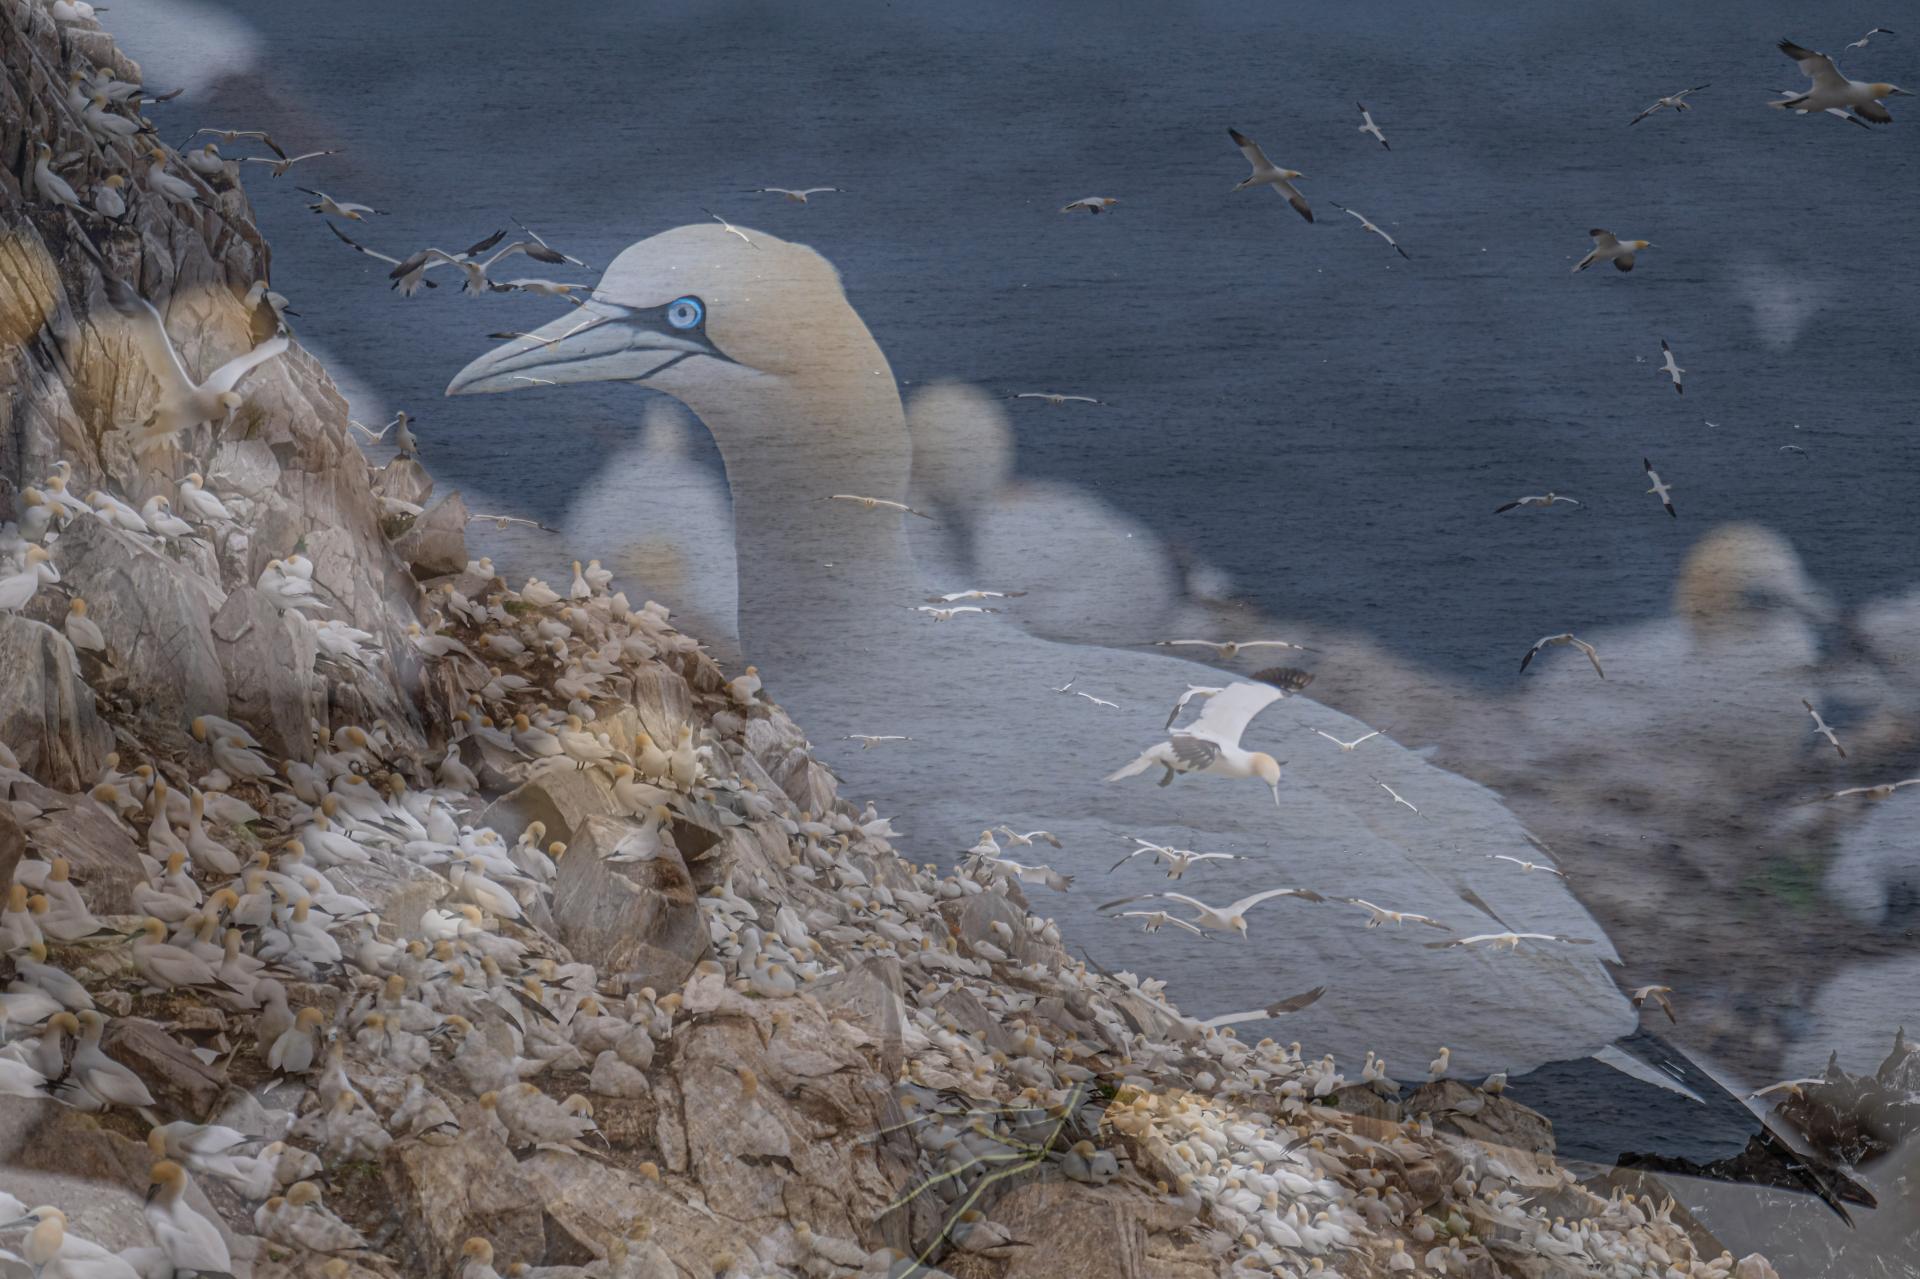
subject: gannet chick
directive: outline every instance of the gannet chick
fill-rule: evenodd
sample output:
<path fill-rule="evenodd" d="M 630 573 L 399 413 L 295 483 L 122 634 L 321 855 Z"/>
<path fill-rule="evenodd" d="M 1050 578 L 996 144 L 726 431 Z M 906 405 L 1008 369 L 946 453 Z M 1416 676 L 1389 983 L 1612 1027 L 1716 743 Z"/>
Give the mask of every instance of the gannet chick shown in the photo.
<path fill-rule="evenodd" d="M 793 189 L 773 187 L 750 189 L 748 193 L 769 193 L 782 195 L 789 203 L 808 204 L 810 195 L 833 192 L 837 194 L 845 189 L 834 187 L 816 187 L 801 189 Z"/>
<path fill-rule="evenodd" d="M 1293 897 L 1316 903 L 1324 902 L 1326 898 L 1310 889 L 1278 888 L 1252 894 L 1223 907 L 1215 907 L 1180 893 L 1164 892 L 1138 895 L 1100 904 L 1099 910 L 1105 911 L 1113 907 L 1143 900 L 1162 899 L 1178 902 L 1198 912 L 1189 922 L 1205 930 L 1235 933 L 1245 939 L 1248 934 L 1248 923 L 1245 914 L 1255 905 L 1270 900 Z"/>
<path fill-rule="evenodd" d="M 1711 86 L 1703 84 L 1682 90 L 1670 95 L 1658 98 L 1654 103 L 1635 116 L 1629 123 L 1629 128 L 1662 109 L 1671 109 L 1678 113 L 1692 110 L 1691 105 L 1685 101 L 1687 95 L 1704 90 Z"/>
<path fill-rule="evenodd" d="M 1853 81 L 1842 75 L 1831 57 L 1802 47 L 1789 40 L 1781 40 L 1777 47 L 1797 64 L 1811 81 L 1807 91 L 1789 96 L 1768 105 L 1800 114 L 1850 110 L 1854 117 L 1875 124 L 1891 124 L 1893 117 L 1879 99 L 1890 96 L 1914 96 L 1907 91 L 1889 83 Z"/>
<path fill-rule="evenodd" d="M 1524 673 L 1535 656 L 1548 646 L 1559 646 L 1572 645 L 1587 656 L 1600 678 L 1605 679 L 1605 675 L 1597 656 L 1597 651 L 1594 646 L 1580 639 L 1570 632 L 1543 637 L 1535 642 L 1524 656 L 1519 670 Z"/>
<path fill-rule="evenodd" d="M 1664 362 L 1661 371 L 1669 374 L 1677 394 L 1685 394 L 1681 376 L 1686 370 L 1678 365 L 1668 342 L 1663 338 L 1661 342 L 1661 347 L 1664 354 Z"/>
<path fill-rule="evenodd" d="M 1081 210 L 1097 215 L 1114 207 L 1120 202 L 1118 198 L 1098 196 L 1078 199 L 1062 207 L 1059 213 L 1071 213 Z"/>
<path fill-rule="evenodd" d="M 1660 476 L 1652 467 L 1649 459 L 1643 457 L 1643 471 L 1653 485 L 1645 492 L 1658 496 L 1670 517 L 1677 518 L 1677 512 L 1671 500 L 1671 486 L 1663 482 Z"/>
<path fill-rule="evenodd" d="M 1233 188 L 1235 192 L 1259 185 L 1270 186 L 1287 201 L 1309 224 L 1314 221 L 1311 207 L 1297 188 L 1292 185 L 1292 180 L 1303 177 L 1302 173 L 1273 165 L 1255 141 L 1233 128 L 1229 128 L 1230 137 L 1250 164 L 1251 173 Z"/>
<path fill-rule="evenodd" d="M 156 1241 L 175 1272 L 222 1274 L 230 1272 L 233 1263 L 219 1226 L 185 1202 L 189 1174 L 177 1163 L 164 1159 L 152 1165 L 145 1215 Z"/>
<path fill-rule="evenodd" d="M 1375 138 L 1385 150 L 1391 150 L 1390 146 L 1382 131 L 1372 118 L 1369 111 L 1362 103 L 1356 102 L 1356 107 L 1360 113 L 1362 121 L 1357 131 Z"/>
<path fill-rule="evenodd" d="M 1847 752 L 1838 740 L 1837 735 L 1830 725 L 1826 723 L 1811 701 L 1803 698 L 1801 702 L 1812 718 L 1816 733 L 1826 738 L 1842 759 L 1846 758 Z"/>
<path fill-rule="evenodd" d="M 364 221 L 367 214 L 385 215 L 386 211 L 380 210 L 361 204 L 337 200 L 322 192 L 301 186 L 298 190 L 316 197 L 317 202 L 308 206 L 310 211 L 354 221 Z"/>
<path fill-rule="evenodd" d="M 1631 992 L 1630 997 L 1635 1008 L 1640 1008 L 1651 999 L 1668 1016 L 1670 1023 L 1677 1024 L 1677 1016 L 1670 996 L 1673 990 L 1671 986 L 1649 985 L 1636 988 Z"/>
<path fill-rule="evenodd" d="M 1593 229 L 1588 232 L 1594 242 L 1594 247 L 1572 270 L 1574 274 L 1583 271 L 1597 262 L 1610 261 L 1620 272 L 1630 272 L 1634 267 L 1637 252 L 1653 247 L 1650 241 L 1642 240 L 1621 241 L 1612 232 L 1602 229 Z"/>
<path fill-rule="evenodd" d="M 1522 507 L 1534 507 L 1547 508 L 1559 503 L 1563 503 L 1575 506 L 1583 505 L 1578 501 L 1552 491 L 1543 494 L 1524 496 L 1496 507 L 1494 513 L 1499 514 Z"/>

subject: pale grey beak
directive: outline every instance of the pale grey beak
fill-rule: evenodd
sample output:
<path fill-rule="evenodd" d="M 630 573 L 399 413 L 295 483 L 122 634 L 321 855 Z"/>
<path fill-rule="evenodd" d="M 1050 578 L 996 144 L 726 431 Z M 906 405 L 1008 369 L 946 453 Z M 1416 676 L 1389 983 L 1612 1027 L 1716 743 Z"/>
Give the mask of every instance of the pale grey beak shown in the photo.
<path fill-rule="evenodd" d="M 528 388 L 542 381 L 564 384 L 609 381 L 640 381 L 675 363 L 694 356 L 721 356 L 697 333 L 679 333 L 653 322 L 656 312 L 635 310 L 592 300 L 531 333 L 515 336 L 497 349 L 472 361 L 455 376 L 446 389 L 447 396 L 501 392 Z"/>

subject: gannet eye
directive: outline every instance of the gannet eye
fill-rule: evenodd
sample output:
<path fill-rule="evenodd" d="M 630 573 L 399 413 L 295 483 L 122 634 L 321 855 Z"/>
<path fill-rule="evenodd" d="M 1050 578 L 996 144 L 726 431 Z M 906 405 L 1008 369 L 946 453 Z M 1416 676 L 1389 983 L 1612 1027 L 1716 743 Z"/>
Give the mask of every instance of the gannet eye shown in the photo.
<path fill-rule="evenodd" d="M 665 312 L 668 323 L 674 328 L 680 330 L 692 329 L 700 324 L 704 317 L 704 307 L 699 299 L 690 296 L 677 299 L 668 305 Z"/>

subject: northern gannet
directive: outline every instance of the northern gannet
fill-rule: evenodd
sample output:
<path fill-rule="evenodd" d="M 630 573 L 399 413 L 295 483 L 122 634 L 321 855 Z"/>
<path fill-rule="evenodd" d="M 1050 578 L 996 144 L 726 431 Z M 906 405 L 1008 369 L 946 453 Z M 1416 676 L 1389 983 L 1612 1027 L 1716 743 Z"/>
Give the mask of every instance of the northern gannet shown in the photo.
<path fill-rule="evenodd" d="M 1311 207 L 1297 188 L 1292 185 L 1292 180 L 1304 176 L 1301 172 L 1281 168 L 1270 162 L 1258 144 L 1235 128 L 1229 128 L 1229 135 L 1251 166 L 1251 173 L 1233 188 L 1234 192 L 1260 185 L 1271 186 L 1276 192 L 1286 198 L 1290 205 L 1310 224 L 1314 221 Z"/>
<path fill-rule="evenodd" d="M 1670 996 L 1673 990 L 1671 986 L 1657 985 L 1646 985 L 1634 989 L 1629 996 L 1635 1008 L 1642 1008 L 1650 999 L 1665 1013 L 1671 1023 L 1677 1024 L 1677 1016 Z"/>
<path fill-rule="evenodd" d="M 1167 863 L 1166 878 L 1179 880 L 1193 864 L 1208 861 L 1230 861 L 1251 860 L 1242 855 L 1225 853 L 1207 853 L 1152 843 L 1135 836 L 1134 841 L 1137 847 L 1117 861 L 1108 869 L 1110 873 L 1138 856 L 1149 855 Z"/>
<path fill-rule="evenodd" d="M 1183 894 L 1169 891 L 1136 895 L 1100 904 L 1101 911 L 1143 900 L 1158 899 L 1173 901 L 1192 908 L 1196 913 L 1188 922 L 1204 930 L 1236 933 L 1244 939 L 1248 934 L 1247 912 L 1254 906 L 1266 901 L 1287 898 L 1296 898 L 1315 903 L 1326 902 L 1326 897 L 1312 890 L 1301 888 L 1275 888 L 1252 894 L 1224 906 L 1216 907 Z"/>
<path fill-rule="evenodd" d="M 1362 122 L 1358 127 L 1358 131 L 1376 139 L 1384 149 L 1391 150 L 1390 146 L 1381 129 L 1373 119 L 1363 103 L 1356 102 L 1356 107 L 1360 113 Z"/>
<path fill-rule="evenodd" d="M 876 745 L 888 742 L 913 740 L 911 736 L 894 734 L 849 734 L 843 739 L 861 741 L 863 750 L 869 750 Z"/>
<path fill-rule="evenodd" d="M 896 500 L 853 494 L 833 494 L 818 500 L 844 502 L 857 504 L 867 511 L 886 510 L 908 514 L 931 520 L 932 517 L 904 503 Z"/>
<path fill-rule="evenodd" d="M 1164 910 L 1136 910 L 1117 912 L 1116 918 L 1137 918 L 1144 919 L 1143 931 L 1150 934 L 1157 932 L 1160 928 L 1170 925 L 1206 940 L 1207 936 L 1205 931 L 1195 925 Z"/>
<path fill-rule="evenodd" d="M 388 276 L 394 281 L 389 287 L 397 290 L 404 296 L 412 296 L 420 287 L 435 288 L 438 284 L 427 277 L 426 272 L 434 266 L 441 265 L 437 260 L 417 264 L 412 271 L 401 277 Z M 400 259 L 369 249 L 349 237 L 332 222 L 327 222 L 328 227 L 338 238 L 359 253 L 397 268 L 402 264 Z"/>
<path fill-rule="evenodd" d="M 1643 457 L 1643 470 L 1652 485 L 1646 492 L 1659 497 L 1667 513 L 1672 517 L 1677 518 L 1677 512 L 1671 500 L 1671 486 L 1663 482 L 1658 474 L 1652 467 L 1649 459 Z"/>
<path fill-rule="evenodd" d="M 1810 700 L 1803 698 L 1802 704 L 1812 718 L 1816 732 L 1827 739 L 1841 758 L 1845 758 L 1847 753 L 1839 741 L 1834 729 L 1828 725 Z"/>
<path fill-rule="evenodd" d="M 1352 897 L 1337 897 L 1333 900 L 1356 906 L 1368 912 L 1369 917 L 1364 927 L 1371 929 L 1390 923 L 1396 926 L 1408 922 L 1423 924 L 1444 931 L 1449 931 L 1448 926 L 1427 915 L 1388 909 L 1362 898 Z"/>
<path fill-rule="evenodd" d="M 1534 659 L 1545 647 L 1572 645 L 1587 656 L 1600 678 L 1605 679 L 1605 675 L 1597 656 L 1597 651 L 1594 646 L 1580 639 L 1571 632 L 1567 632 L 1543 637 L 1534 643 L 1523 658 L 1519 669 L 1523 674 Z"/>
<path fill-rule="evenodd" d="M 1099 706 L 1115 709 L 1120 709 L 1117 703 L 1096 696 L 1079 690 L 1074 690 L 1073 695 L 1087 700 Z"/>
<path fill-rule="evenodd" d="M 1677 394 L 1684 394 L 1682 375 L 1686 370 L 1678 365 L 1668 342 L 1663 337 L 1661 344 L 1664 362 L 1661 371 L 1667 373 L 1670 377 Z"/>
<path fill-rule="evenodd" d="M 1381 730 L 1374 730 L 1350 741 L 1344 740 L 1319 728 L 1312 731 L 1332 742 L 1344 753 L 1352 752 L 1361 744 L 1370 739 L 1381 735 Z"/>
<path fill-rule="evenodd" d="M 1845 48 L 1850 49 L 1866 47 L 1875 34 L 1898 34 L 1891 29 L 1880 27 L 1875 27 L 1858 40 L 1847 44 Z"/>
<path fill-rule="evenodd" d="M 844 189 L 830 186 L 799 189 L 772 187 L 749 189 L 748 193 L 769 193 L 782 195 L 789 203 L 807 204 L 811 195 L 830 192 L 841 193 Z"/>
<path fill-rule="evenodd" d="M 354 221 L 364 221 L 367 214 L 385 215 L 387 211 L 379 210 L 363 204 L 336 200 L 332 197 L 315 189 L 300 187 L 299 190 L 316 197 L 317 202 L 308 206 L 309 210 L 318 213 L 340 217 Z"/>
<path fill-rule="evenodd" d="M 261 164 L 269 166 L 271 170 L 270 176 L 277 179 L 285 176 L 292 167 L 307 160 L 339 154 L 338 149 L 326 149 L 273 159 L 251 156 L 241 157 L 239 162 Z"/>
<path fill-rule="evenodd" d="M 201 127 L 192 134 L 184 145 L 189 145 L 199 137 L 211 135 L 221 144 L 233 145 L 243 141 L 259 141 L 283 160 L 287 158 L 286 153 L 267 132 L 258 130 L 239 130 Z"/>
<path fill-rule="evenodd" d="M 1871 800 L 1887 800 L 1898 790 L 1907 786 L 1920 785 L 1920 776 L 1892 783 L 1886 783 L 1842 789 L 1822 798 L 1830 800 L 1861 796 Z"/>
<path fill-rule="evenodd" d="M 1637 252 L 1652 247 L 1651 241 L 1639 240 L 1622 241 L 1609 231 L 1597 228 L 1588 231 L 1594 242 L 1594 247 L 1571 271 L 1577 273 L 1600 261 L 1611 261 L 1619 272 L 1630 272 L 1634 267 Z"/>
<path fill-rule="evenodd" d="M 1541 495 L 1528 495 L 1496 507 L 1494 513 L 1498 514 L 1522 507 L 1537 507 L 1546 508 L 1558 503 L 1563 503 L 1576 506 L 1582 505 L 1578 500 L 1550 491 Z"/>
<path fill-rule="evenodd" d="M 425 271 L 438 264 L 454 265 L 465 277 L 463 292 L 474 297 L 489 292 L 506 291 L 509 286 L 494 284 L 488 277 L 489 270 L 497 263 L 515 254 L 522 254 L 549 265 L 566 264 L 584 266 L 584 262 L 556 250 L 524 225 L 516 223 L 529 238 L 515 241 L 494 250 L 504 233 L 499 232 L 455 254 L 431 247 L 420 251 L 394 266 L 388 277 L 397 281 Z M 545 282 L 527 281 L 522 283 L 532 287 Z M 493 250 L 484 260 L 479 255 Z"/>
<path fill-rule="evenodd" d="M 1085 197 L 1072 202 L 1062 207 L 1059 213 L 1071 213 L 1083 209 L 1092 214 L 1097 215 L 1117 205 L 1121 201 L 1112 197 Z"/>
<path fill-rule="evenodd" d="M 937 622 L 949 621 L 958 616 L 969 614 L 998 614 L 999 609 L 976 606 L 967 606 L 945 607 L 923 605 L 913 607 L 914 611 L 930 616 Z"/>
<path fill-rule="evenodd" d="M 1156 647 L 1197 647 L 1211 649 L 1218 660 L 1231 660 L 1243 651 L 1258 648 L 1278 648 L 1299 651 L 1314 651 L 1305 646 L 1282 640 L 1218 641 L 1199 639 L 1172 639 L 1154 642 Z"/>
<path fill-rule="evenodd" d="M 73 187 L 52 169 L 52 147 L 42 140 L 34 145 L 36 157 L 31 169 L 31 184 L 44 198 L 66 206 L 82 214 L 91 215 L 94 211 L 82 203 Z"/>
<path fill-rule="evenodd" d="M 1369 220 L 1364 214 L 1335 202 L 1329 201 L 1333 206 L 1358 220 L 1364 230 L 1377 235 L 1405 259 L 1410 260 L 1410 256 L 1391 235 Z"/>
<path fill-rule="evenodd" d="M 1007 398 L 1017 400 L 1028 399 L 1041 401 L 1056 407 L 1071 403 L 1085 403 L 1104 406 L 1107 402 L 1086 395 L 1033 392 L 1023 392 L 1011 395 Z"/>
<path fill-rule="evenodd" d="M 1283 763 L 1264 752 L 1249 752 L 1239 744 L 1247 726 L 1258 713 L 1284 696 L 1280 690 L 1268 685 L 1236 683 L 1210 698 L 1200 716 L 1184 729 L 1171 733 L 1167 740 L 1146 749 L 1135 760 L 1105 777 L 1110 782 L 1141 774 L 1156 764 L 1165 770 L 1158 785 L 1167 786 L 1177 774 L 1192 772 L 1210 773 L 1231 778 L 1257 777 L 1271 787 L 1275 807 L 1279 806 L 1279 788 Z"/>
<path fill-rule="evenodd" d="M 1388 793 L 1394 803 L 1407 807 L 1417 815 L 1421 815 L 1419 808 L 1403 797 L 1391 786 L 1378 778 L 1374 778 L 1375 783 Z"/>
<path fill-rule="evenodd" d="M 1441 949 L 1485 944 L 1495 949 L 1517 950 L 1522 942 L 1527 940 L 1560 942 L 1570 945 L 1595 945 L 1595 939 L 1570 937 L 1565 935 L 1530 932 L 1504 932 L 1491 934 L 1482 934 L 1423 944 L 1430 949 Z"/>
<path fill-rule="evenodd" d="M 1832 58 L 1784 39 L 1776 46 L 1797 64 L 1810 80 L 1809 89 L 1773 102 L 1768 105 L 1801 114 L 1851 111 L 1854 117 L 1876 124 L 1892 123 L 1892 113 L 1878 100 L 1890 96 L 1913 96 L 1910 92 L 1888 83 L 1852 81 L 1840 73 Z"/>
<path fill-rule="evenodd" d="M 1685 89 L 1670 95 L 1658 98 L 1654 103 L 1634 117 L 1629 123 L 1629 128 L 1662 109 L 1671 109 L 1677 112 L 1684 112 L 1692 109 L 1691 105 L 1685 101 L 1687 95 L 1705 90 L 1711 86 L 1703 84 Z"/>
<path fill-rule="evenodd" d="M 1023 597 L 1028 593 L 1024 591 L 1000 591 L 977 589 L 971 589 L 930 596 L 926 600 L 931 604 L 949 604 L 984 599 L 1002 599 Z M 1054 691 L 1066 691 L 1064 688 Z"/>
<path fill-rule="evenodd" d="M 727 234 L 736 237 L 753 248 L 759 247 L 744 232 L 711 210 L 704 210 L 723 230 Z"/>
<path fill-rule="evenodd" d="M 1509 862 L 1518 866 L 1525 872 L 1541 871 L 1566 879 L 1565 873 L 1554 867 L 1543 863 L 1539 863 L 1505 854 L 1488 854 L 1489 859 Z"/>

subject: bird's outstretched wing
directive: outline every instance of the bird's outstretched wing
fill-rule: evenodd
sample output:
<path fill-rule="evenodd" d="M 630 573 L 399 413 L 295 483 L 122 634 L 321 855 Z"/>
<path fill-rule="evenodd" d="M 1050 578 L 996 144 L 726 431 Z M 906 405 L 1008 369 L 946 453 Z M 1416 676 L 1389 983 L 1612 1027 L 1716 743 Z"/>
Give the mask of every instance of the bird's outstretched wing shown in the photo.
<path fill-rule="evenodd" d="M 1235 682 L 1209 699 L 1198 718 L 1187 728 L 1185 735 L 1225 746 L 1237 746 L 1247 726 L 1260 712 L 1283 696 L 1282 690 L 1272 684 Z"/>
<path fill-rule="evenodd" d="M 231 391 L 252 369 L 287 350 L 290 344 L 288 337 L 283 333 L 257 345 L 247 352 L 224 363 L 208 376 L 205 385 L 216 392 Z"/>
<path fill-rule="evenodd" d="M 1800 70 L 1810 78 L 1816 88 L 1842 87 L 1846 82 L 1831 57 L 1825 54 L 1810 50 L 1787 39 L 1782 39 L 1777 46 L 1781 52 L 1796 62 Z"/>
<path fill-rule="evenodd" d="M 1285 998 L 1263 1007 L 1219 1016 L 1199 1022 L 1202 1027 L 1216 1029 L 1245 1022 L 1275 1018 L 1299 1011 L 1318 1001 L 1326 992 L 1326 986 L 1319 986 L 1303 993 Z"/>
<path fill-rule="evenodd" d="M 1229 132 L 1230 136 L 1250 164 L 1256 168 L 1270 167 L 1270 163 L 1258 143 L 1230 126 Z"/>

